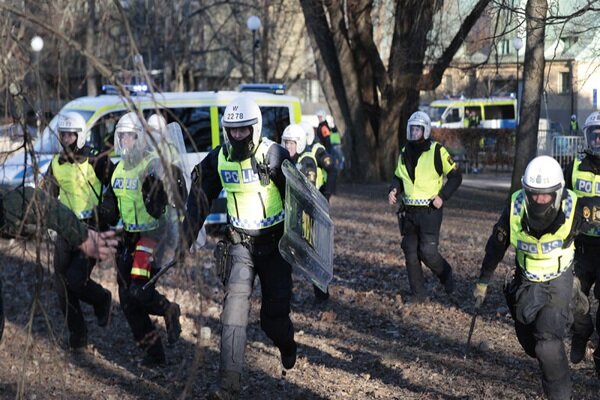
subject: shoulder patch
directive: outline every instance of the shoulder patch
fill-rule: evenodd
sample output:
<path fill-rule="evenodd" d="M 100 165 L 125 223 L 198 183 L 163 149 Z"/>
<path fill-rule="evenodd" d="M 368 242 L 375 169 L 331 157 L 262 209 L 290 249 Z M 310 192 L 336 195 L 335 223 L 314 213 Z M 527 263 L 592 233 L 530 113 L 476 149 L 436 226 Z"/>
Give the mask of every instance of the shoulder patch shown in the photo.
<path fill-rule="evenodd" d="M 454 165 L 454 162 L 451 156 L 449 155 L 447 158 L 448 163 L 452 166 Z"/>

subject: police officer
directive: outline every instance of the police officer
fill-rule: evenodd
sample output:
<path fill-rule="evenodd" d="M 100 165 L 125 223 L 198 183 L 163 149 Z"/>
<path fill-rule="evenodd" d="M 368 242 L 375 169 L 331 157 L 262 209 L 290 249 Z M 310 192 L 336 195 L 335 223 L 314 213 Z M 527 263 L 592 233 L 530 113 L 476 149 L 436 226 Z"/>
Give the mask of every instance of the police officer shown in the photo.
<path fill-rule="evenodd" d="M 600 257 L 600 229 L 594 228 L 584 232 L 575 239 L 575 273 L 577 281 L 575 287 L 578 291 L 574 297 L 576 301 L 575 306 L 572 343 L 570 358 L 573 363 L 578 363 L 584 359 L 588 340 L 594 332 L 594 327 L 587 298 L 593 285 L 595 284 L 594 295 L 596 299 L 600 299 L 600 266 L 596 265 Z M 594 112 L 586 119 L 583 130 L 586 143 L 585 156 L 581 161 L 577 158 L 565 169 L 565 178 L 566 186 L 571 189 L 580 197 L 591 197 L 600 198 L 600 112 Z M 594 359 L 597 373 L 600 374 L 600 341 L 594 353 Z M 600 309 L 596 315 L 596 329 L 600 333 Z"/>
<path fill-rule="evenodd" d="M 124 228 L 123 240 L 118 249 L 117 258 L 119 294 L 121 307 L 129 324 L 136 342 L 146 352 L 142 365 L 153 366 L 164 364 L 166 360 L 161 338 L 148 315 L 164 316 L 168 337 L 168 341 L 171 345 L 177 341 L 181 333 L 179 305 L 170 301 L 153 287 L 141 289 L 157 270 L 158 266 L 153 263 L 163 234 L 167 232 L 165 212 L 169 200 L 162 183 L 162 167 L 159 157 L 149 144 L 148 136 L 141 121 L 136 113 L 130 112 L 121 117 L 115 129 L 115 148 L 122 157 L 111 177 L 111 185 L 103 202 L 109 224 L 116 224 L 120 216 Z"/>
<path fill-rule="evenodd" d="M 225 399 L 238 398 L 240 391 L 240 379 L 243 365 L 250 300 L 255 276 L 259 277 L 261 283 L 262 299 L 260 314 L 261 327 L 279 350 L 283 367 L 290 370 L 295 365 L 297 345 L 294 339 L 294 329 L 289 316 L 292 291 L 291 266 L 282 257 L 278 249 L 278 242 L 284 231 L 284 216 L 285 180 L 281 167 L 283 161 L 290 158 L 288 152 L 278 144 L 261 137 L 262 117 L 260 109 L 252 99 L 244 96 L 235 99 L 226 107 L 222 120 L 225 144 L 214 149 L 195 169 L 184 225 L 186 236 L 185 248 L 188 249 L 203 224 L 208 212 L 208 203 L 217 198 L 221 190 L 225 188 L 227 195 L 227 210 L 229 223 L 226 247 L 217 261 L 220 276 L 225 285 L 225 297 L 221 320 L 222 324 L 220 374 L 218 387 L 208 395 L 212 399 Z"/>
<path fill-rule="evenodd" d="M 292 162 L 296 164 L 297 168 L 306 176 L 309 181 L 319 189 L 323 184 L 322 179 L 317 184 L 317 162 L 312 152 L 306 151 L 306 132 L 300 124 L 292 124 L 286 127 L 281 137 L 282 143 L 280 144 L 287 149 L 290 155 Z"/>
<path fill-rule="evenodd" d="M 318 167 L 318 175 L 317 180 L 324 183 L 320 187 L 320 191 L 326 198 L 328 201 L 335 189 L 335 185 L 337 174 L 331 153 L 320 139 L 316 139 L 315 131 L 310 124 L 305 123 L 301 123 L 307 134 L 307 139 L 306 150 L 311 152 L 317 161 Z M 325 119 L 323 125 L 323 121 L 319 124 L 322 128 L 326 127 L 329 133 L 329 129 Z M 326 141 L 328 146 L 331 148 L 330 141 Z"/>
<path fill-rule="evenodd" d="M 57 128 L 60 142 L 63 150 L 53 158 L 43 183 L 44 187 L 52 197 L 56 198 L 73 212 L 81 221 L 95 229 L 101 229 L 96 208 L 100 202 L 102 194 L 102 188 L 108 185 L 113 166 L 111 161 L 106 157 L 92 159 L 92 150 L 85 145 L 86 122 L 79 113 L 71 111 L 59 115 Z M 59 305 L 65 317 L 69 333 L 69 346 L 73 351 L 83 350 L 87 345 L 88 337 L 86 325 L 80 303 L 82 301 L 93 306 L 99 327 L 104 327 L 108 324 L 111 311 L 112 299 L 110 291 L 105 289 L 90 277 L 96 262 L 95 258 L 88 257 L 76 248 L 71 247 L 64 238 L 58 236 L 55 242 L 55 250 L 54 254 L 55 288 L 59 301 Z"/>
<path fill-rule="evenodd" d="M 473 292 L 477 307 L 483 303 L 489 282 L 497 265 L 502 259 L 509 245 L 513 245 L 516 250 L 516 267 L 514 279 L 505 289 L 505 297 L 515 323 L 517 337 L 525 352 L 538 360 L 542 373 L 542 384 L 544 392 L 550 400 L 570 399 L 572 388 L 568 363 L 563 342 L 572 321 L 571 306 L 573 283 L 574 238 L 579 233 L 598 226 L 598 221 L 591 221 L 592 213 L 590 208 L 600 200 L 593 197 L 578 199 L 574 192 L 564 189 L 565 185 L 561 168 L 557 161 L 548 156 L 538 156 L 529 163 L 522 178 L 522 189 L 512 194 L 510 206 L 504 209 L 488 240 L 479 278 Z"/>
<path fill-rule="evenodd" d="M 410 116 L 407 126 L 407 144 L 401 152 L 395 174 L 390 187 L 388 198 L 390 204 L 396 204 L 400 195 L 401 201 L 399 213 L 403 213 L 401 220 L 401 233 L 404 237 L 401 245 L 404 252 L 410 287 L 416 302 L 424 302 L 428 298 L 424 283 L 421 261 L 425 263 L 440 280 L 448 294 L 453 293 L 454 287 L 451 265 L 438 253 L 439 234 L 443 215 L 443 205 L 459 187 L 462 181 L 462 176 L 447 150 L 440 144 L 430 139 L 431 125 L 429 116 L 425 112 L 417 111 Z M 447 182 L 443 184 L 443 176 L 447 176 Z"/>
<path fill-rule="evenodd" d="M 570 134 L 573 135 L 578 135 L 579 130 L 579 126 L 577 120 L 577 118 L 575 114 L 574 113 L 571 117 L 570 122 Z"/>
<path fill-rule="evenodd" d="M 35 190 L 29 187 L 21 187 L 10 191 L 0 196 L 0 233 L 11 235 L 18 235 L 24 224 L 37 225 L 45 222 L 46 227 L 55 231 L 71 248 L 78 248 L 85 256 L 103 259 L 108 259 L 114 255 L 118 242 L 114 239 L 115 231 L 108 231 L 100 233 L 90 229 L 68 208 L 41 190 Z M 0 281 L 0 340 L 2 337 L 4 322 L 3 306 Z"/>

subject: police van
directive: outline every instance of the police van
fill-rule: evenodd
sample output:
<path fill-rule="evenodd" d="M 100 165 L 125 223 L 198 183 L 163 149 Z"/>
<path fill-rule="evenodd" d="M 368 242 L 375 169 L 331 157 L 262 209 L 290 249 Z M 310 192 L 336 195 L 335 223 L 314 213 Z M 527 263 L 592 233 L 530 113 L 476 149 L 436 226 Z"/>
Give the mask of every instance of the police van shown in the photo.
<path fill-rule="evenodd" d="M 514 129 L 516 127 L 517 103 L 516 99 L 511 97 L 491 97 L 489 98 L 480 98 L 464 99 L 466 98 L 436 100 L 430 103 L 429 108 L 429 113 L 433 127 L 452 128 L 462 128 L 469 127 L 469 115 L 474 112 L 479 118 L 479 123 L 478 127 L 483 128 L 495 129 L 504 128 Z"/>
<path fill-rule="evenodd" d="M 59 113 L 73 111 L 82 115 L 86 121 L 87 131 L 87 144 L 101 152 L 111 148 L 116 124 L 121 116 L 131 109 L 130 100 L 147 117 L 159 110 L 169 123 L 176 121 L 181 125 L 186 149 L 185 163 L 188 167 L 188 178 L 191 173 L 191 169 L 203 159 L 209 151 L 219 145 L 222 141 L 221 118 L 227 104 L 240 95 L 240 92 L 232 91 L 176 92 L 149 93 L 144 85 L 126 87 L 130 95 L 128 99 L 120 95 L 115 88 L 107 86 L 103 88 L 105 93 L 94 97 L 80 97 L 66 104 Z M 60 152 L 60 144 L 56 133 L 57 119 L 56 115 L 33 145 L 34 163 L 31 154 L 21 150 L 10 155 L 0 167 L 0 185 L 7 187 L 15 187 L 22 184 L 33 186 L 39 183 L 46 172 L 54 155 Z M 297 97 L 281 94 L 285 89 L 284 85 L 253 85 L 240 85 L 240 90 L 257 102 L 262 112 L 263 124 L 262 135 L 279 143 L 281 133 L 291 123 L 301 122 L 301 111 L 300 102 Z M 213 212 L 206 221 L 207 224 L 226 223 L 224 200 L 213 205 Z"/>

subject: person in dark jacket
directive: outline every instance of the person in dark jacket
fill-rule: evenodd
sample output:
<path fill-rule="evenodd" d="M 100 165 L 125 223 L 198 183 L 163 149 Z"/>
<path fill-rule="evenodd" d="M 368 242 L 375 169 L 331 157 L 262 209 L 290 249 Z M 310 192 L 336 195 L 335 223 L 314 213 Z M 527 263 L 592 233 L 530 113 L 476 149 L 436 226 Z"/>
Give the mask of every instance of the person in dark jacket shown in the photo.
<path fill-rule="evenodd" d="M 542 373 L 542 384 L 545 395 L 551 400 L 567 400 L 571 398 L 572 390 L 569 367 L 563 341 L 572 322 L 571 304 L 573 293 L 573 262 L 575 255 L 574 239 L 580 233 L 600 226 L 600 222 L 591 210 L 600 204 L 600 199 L 590 197 L 578 199 L 574 192 L 565 189 L 562 169 L 556 160 L 547 156 L 538 156 L 529 163 L 522 178 L 522 189 L 512 194 L 510 205 L 504 209 L 488 240 L 479 278 L 473 292 L 476 309 L 483 304 L 492 275 L 510 244 L 516 249 L 516 267 L 513 281 L 504 288 L 508 306 L 515 323 L 515 331 L 520 344 L 529 356 L 537 359 Z"/>
<path fill-rule="evenodd" d="M 243 366 L 250 301 L 255 277 L 259 277 L 261 283 L 262 299 L 260 314 L 260 326 L 279 350 L 283 367 L 290 370 L 295 365 L 297 347 L 294 337 L 294 328 L 289 316 L 292 291 L 292 273 L 290 264 L 283 259 L 278 248 L 278 243 L 283 234 L 284 222 L 285 177 L 281 169 L 282 161 L 290 159 L 288 151 L 276 143 L 261 137 L 262 117 L 260 109 L 252 99 L 244 96 L 234 100 L 226 107 L 222 120 L 225 144 L 214 149 L 195 169 L 191 191 L 187 203 L 187 211 L 184 223 L 185 240 L 184 249 L 188 249 L 195 239 L 207 216 L 210 204 L 224 188 L 227 193 L 227 209 L 229 225 L 227 230 L 226 241 L 219 244 L 217 255 L 218 274 L 225 286 L 225 297 L 221 320 L 222 325 L 220 359 L 220 373 L 218 385 L 209 394 L 209 399 L 235 399 L 240 395 L 241 387 L 240 379 Z"/>
<path fill-rule="evenodd" d="M 593 286 L 595 299 L 600 299 L 600 267 L 598 263 L 600 256 L 600 229 L 594 228 L 584 232 L 575 239 L 575 264 L 574 269 L 576 277 L 575 288 L 578 292 L 575 298 L 573 333 L 570 360 L 575 364 L 581 362 L 585 357 L 588 341 L 594 332 L 594 326 L 590 312 L 590 304 L 588 297 Z M 600 198 L 600 112 L 594 112 L 586 119 L 583 130 L 586 144 L 585 155 L 583 159 L 575 158 L 565 171 L 565 177 L 566 187 L 574 191 L 578 197 L 586 198 L 591 197 Z M 594 358 L 596 372 L 600 377 L 600 341 L 595 345 Z M 596 331 L 600 333 L 600 308 L 596 314 Z"/>
<path fill-rule="evenodd" d="M 440 144 L 430 139 L 431 125 L 429 116 L 425 112 L 417 111 L 410 116 L 407 126 L 407 145 L 402 149 L 394 177 L 391 183 L 388 195 L 388 204 L 396 204 L 400 198 L 401 205 L 398 211 L 403 239 L 401 244 L 405 257 L 409 283 L 415 302 L 426 302 L 428 298 L 421 264 L 421 260 L 438 278 L 449 295 L 454 291 L 454 284 L 451 265 L 438 252 L 439 236 L 443 215 L 443 205 L 459 187 L 462 181 L 462 175 L 446 149 Z M 448 180 L 443 183 L 444 175 Z"/>
<path fill-rule="evenodd" d="M 110 175 L 114 167 L 108 157 L 94 158 L 92 149 L 85 145 L 86 122 L 78 112 L 70 111 L 59 115 L 57 129 L 63 150 L 53 157 L 42 186 L 52 196 L 74 212 L 82 222 L 96 230 L 102 229 L 96 210 L 101 200 L 103 188 L 108 186 Z M 75 351 L 83 350 L 88 344 L 88 333 L 80 301 L 92 305 L 99 326 L 104 327 L 108 326 L 112 305 L 112 297 L 111 292 L 92 279 L 91 274 L 96 263 L 95 259 L 84 255 L 80 250 L 72 247 L 59 235 L 55 241 L 54 264 L 55 288 L 59 301 L 59 305 L 65 318 L 69 333 L 69 347 Z"/>

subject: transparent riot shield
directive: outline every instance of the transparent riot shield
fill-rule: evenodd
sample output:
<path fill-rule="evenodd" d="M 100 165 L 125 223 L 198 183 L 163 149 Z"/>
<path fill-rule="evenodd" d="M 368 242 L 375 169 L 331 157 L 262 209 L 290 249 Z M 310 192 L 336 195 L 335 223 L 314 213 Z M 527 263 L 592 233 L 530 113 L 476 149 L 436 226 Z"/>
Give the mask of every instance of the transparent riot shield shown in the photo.
<path fill-rule="evenodd" d="M 325 198 L 290 161 L 285 160 L 281 167 L 286 178 L 285 219 L 284 234 L 279 243 L 279 248 L 283 258 L 323 291 L 327 291 L 327 287 L 333 276 L 333 240 L 334 230 L 333 223 L 329 216 L 329 204 Z"/>

